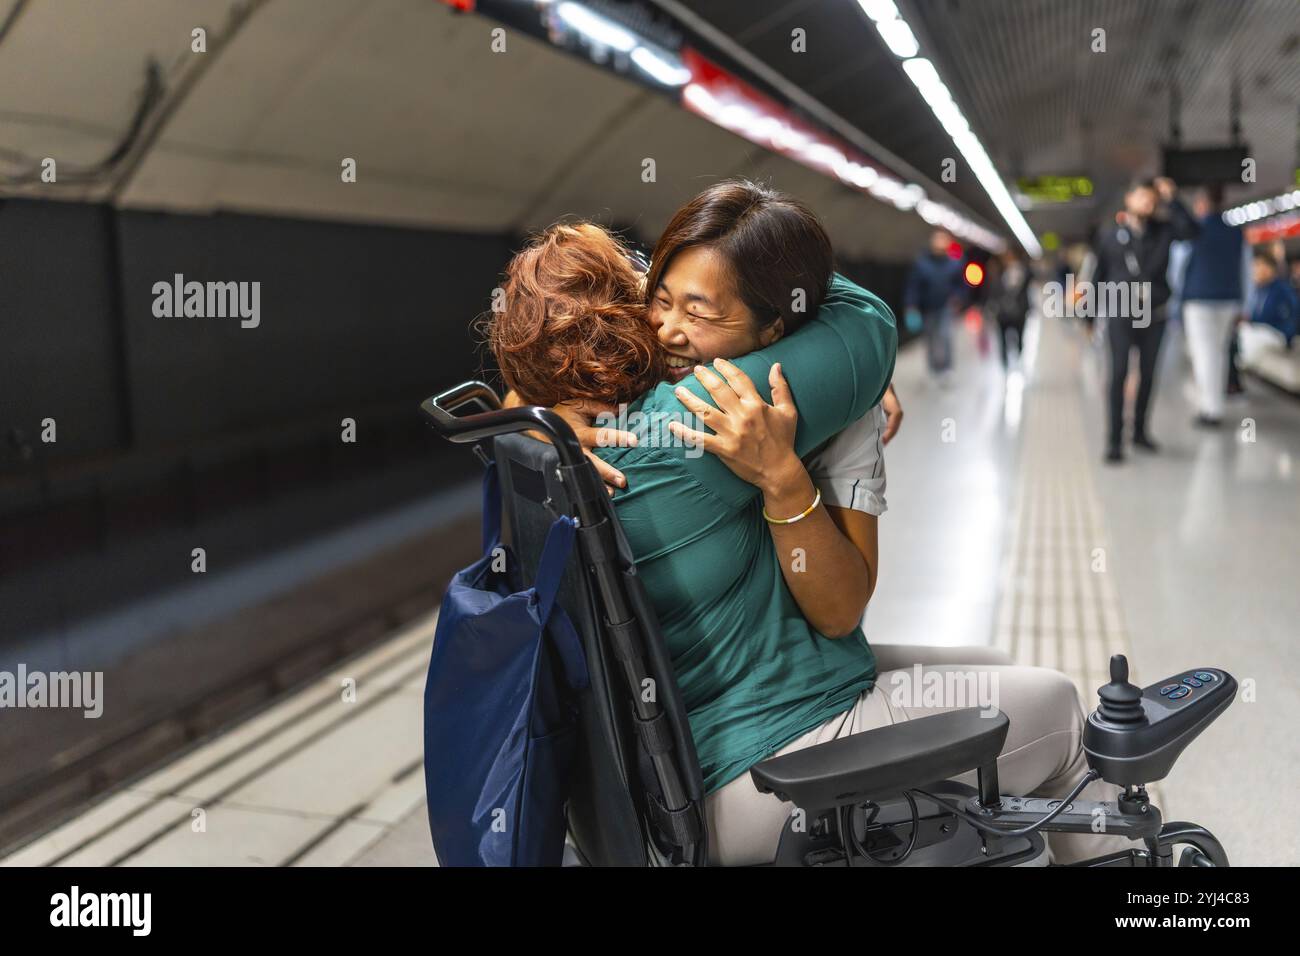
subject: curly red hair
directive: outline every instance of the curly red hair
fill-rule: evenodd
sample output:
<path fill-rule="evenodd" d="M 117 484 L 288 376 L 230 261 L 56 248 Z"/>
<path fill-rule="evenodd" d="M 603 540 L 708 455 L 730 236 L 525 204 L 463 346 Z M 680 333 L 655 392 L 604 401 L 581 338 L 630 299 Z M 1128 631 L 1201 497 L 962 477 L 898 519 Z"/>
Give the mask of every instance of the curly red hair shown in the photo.
<path fill-rule="evenodd" d="M 590 223 L 554 225 L 533 238 L 508 264 L 503 285 L 505 310 L 490 315 L 486 339 L 507 384 L 525 403 L 550 406 L 569 399 L 590 399 L 614 405 L 633 400 L 664 377 L 664 359 L 655 334 L 648 321 L 640 273 L 633 267 L 626 247 L 603 227 Z"/>

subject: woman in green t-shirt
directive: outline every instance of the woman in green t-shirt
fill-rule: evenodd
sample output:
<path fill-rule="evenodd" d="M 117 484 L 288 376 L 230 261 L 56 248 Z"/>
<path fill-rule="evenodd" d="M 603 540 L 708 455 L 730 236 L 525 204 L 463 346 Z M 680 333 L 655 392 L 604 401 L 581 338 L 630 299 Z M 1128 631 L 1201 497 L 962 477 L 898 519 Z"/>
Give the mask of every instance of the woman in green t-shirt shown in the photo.
<path fill-rule="evenodd" d="M 998 770 L 1008 792 L 1063 796 L 1085 771 L 1081 709 L 1072 682 L 1053 670 L 1002 665 L 980 665 L 994 700 L 934 700 L 907 686 L 913 671 L 877 673 L 874 655 L 857 625 L 817 629 L 810 618 L 857 622 L 866 603 L 856 583 L 853 542 L 827 516 L 801 459 L 877 404 L 892 376 L 897 340 L 893 315 L 880 299 L 832 272 L 831 246 L 818 220 L 798 202 L 749 183 L 721 183 L 679 210 L 655 249 L 643 294 L 624 250 L 610 234 L 592 225 L 552 227 L 518 255 L 507 270 L 503 311 L 492 316 L 489 340 L 506 382 L 524 403 L 552 405 L 573 401 L 616 405 L 636 445 L 604 446 L 600 435 L 583 430 L 598 457 L 626 480 L 613 499 L 672 658 L 703 770 L 714 862 L 770 862 L 790 807 L 753 787 L 746 770 L 771 755 L 940 710 L 976 704 L 1006 712 L 1012 725 Z M 1107 852 L 1096 839 L 1078 846 L 1052 835 L 1058 859 Z M 1081 797 L 1104 800 L 1115 793 L 1094 782 Z M 779 555 L 802 556 L 807 566 L 785 565 Z M 962 670 L 964 665 L 943 663 L 931 670 Z"/>

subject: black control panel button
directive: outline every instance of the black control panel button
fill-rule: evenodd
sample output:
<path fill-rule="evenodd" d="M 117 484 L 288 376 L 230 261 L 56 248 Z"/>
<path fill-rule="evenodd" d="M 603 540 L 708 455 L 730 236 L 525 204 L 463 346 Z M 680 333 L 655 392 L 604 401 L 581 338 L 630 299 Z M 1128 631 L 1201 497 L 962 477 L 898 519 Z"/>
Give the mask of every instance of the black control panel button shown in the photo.
<path fill-rule="evenodd" d="M 1180 689 L 1181 685 L 1176 683 L 1172 683 L 1161 687 L 1160 692 L 1161 696 L 1167 696 L 1176 690 Z"/>
<path fill-rule="evenodd" d="M 1199 688 L 1204 686 L 1204 683 L 1194 677 L 1185 677 L 1182 682 L 1188 686 L 1194 688 Z"/>
<path fill-rule="evenodd" d="M 1191 689 L 1187 687 L 1181 687 L 1171 692 L 1168 696 L 1168 700 L 1178 700 L 1191 694 Z"/>
<path fill-rule="evenodd" d="M 1212 673 L 1203 671 L 1193 673 L 1194 678 L 1206 683 L 1214 683 L 1218 678 Z"/>

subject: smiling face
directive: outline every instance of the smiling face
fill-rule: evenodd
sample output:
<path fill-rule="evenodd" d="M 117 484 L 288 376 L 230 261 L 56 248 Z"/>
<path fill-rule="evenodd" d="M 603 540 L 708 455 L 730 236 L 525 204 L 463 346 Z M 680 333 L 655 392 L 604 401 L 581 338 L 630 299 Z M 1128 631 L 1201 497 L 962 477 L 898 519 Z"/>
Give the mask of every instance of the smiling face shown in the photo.
<path fill-rule="evenodd" d="M 669 381 L 676 383 L 691 374 L 695 365 L 709 363 L 718 358 L 735 358 L 771 344 L 783 334 L 783 324 L 780 318 L 764 327 L 737 294 L 730 265 L 714 247 L 706 245 L 685 247 L 676 253 L 663 271 L 657 288 L 652 291 L 648 317 L 667 356 Z"/>

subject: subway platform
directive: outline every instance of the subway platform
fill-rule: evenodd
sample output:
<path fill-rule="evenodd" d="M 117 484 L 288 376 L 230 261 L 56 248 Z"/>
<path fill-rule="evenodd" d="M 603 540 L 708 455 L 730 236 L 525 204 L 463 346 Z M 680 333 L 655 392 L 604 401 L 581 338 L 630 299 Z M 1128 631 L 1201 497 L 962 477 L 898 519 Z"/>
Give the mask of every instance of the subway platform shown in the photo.
<path fill-rule="evenodd" d="M 881 520 L 881 578 L 864 625 L 869 640 L 894 644 L 996 645 L 1022 663 L 1063 669 L 1092 709 L 1111 654 L 1127 653 L 1139 685 L 1197 665 L 1224 667 L 1252 689 L 1203 733 L 1153 794 L 1166 819 L 1193 818 L 1217 832 L 1235 865 L 1293 864 L 1300 854 L 1293 821 L 1263 830 L 1250 822 L 1275 819 L 1277 794 L 1300 773 L 1292 729 L 1300 719 L 1296 635 L 1300 606 L 1293 528 L 1300 526 L 1300 402 L 1256 382 L 1220 432 L 1195 431 L 1185 386 L 1190 375 L 1176 328 L 1167 337 L 1151 429 L 1163 447 L 1155 457 L 1132 453 L 1120 468 L 1101 464 L 1105 351 L 1078 325 L 1042 318 L 1029 322 L 1022 356 L 1004 373 L 993 342 L 964 320 L 958 328 L 956 374 L 944 388 L 929 380 L 920 343 L 901 351 L 894 382 L 906 413 L 901 432 L 886 450 L 889 510 Z M 435 621 L 428 615 L 296 693 L 124 787 L 0 861 L 2 865 L 123 865 L 434 866 L 423 798 L 421 692 Z"/>

